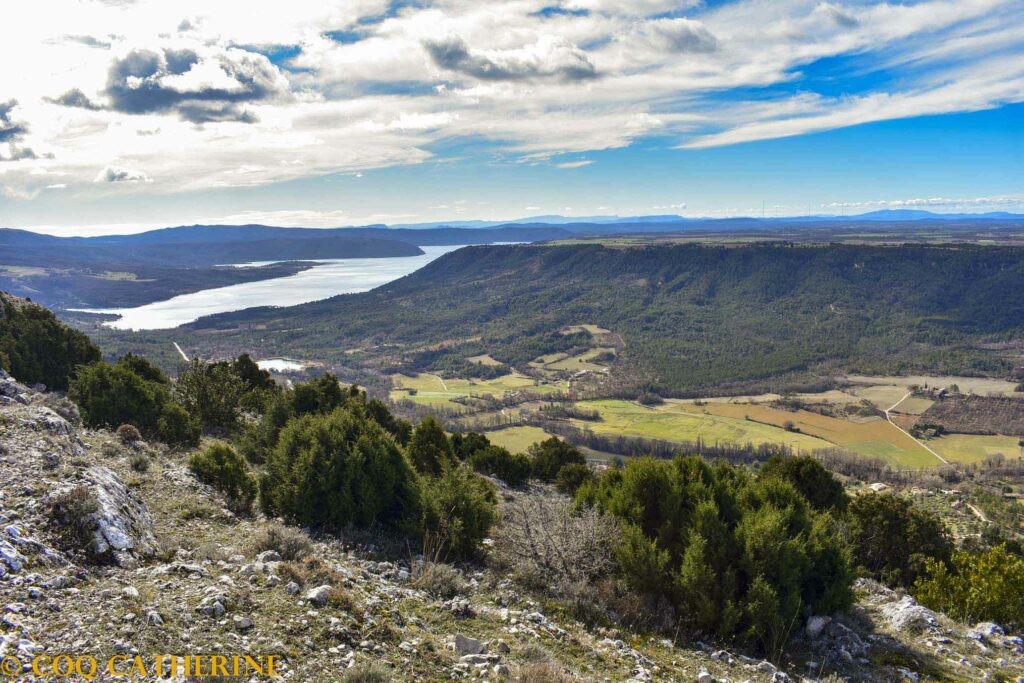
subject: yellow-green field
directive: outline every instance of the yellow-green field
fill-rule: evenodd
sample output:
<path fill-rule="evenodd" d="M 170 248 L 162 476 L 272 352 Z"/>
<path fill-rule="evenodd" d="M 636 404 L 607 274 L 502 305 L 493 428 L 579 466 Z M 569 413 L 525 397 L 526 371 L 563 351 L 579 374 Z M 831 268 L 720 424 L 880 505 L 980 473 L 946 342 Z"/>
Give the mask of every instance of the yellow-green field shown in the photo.
<path fill-rule="evenodd" d="M 392 401 L 407 398 L 421 404 L 434 406 L 459 407 L 458 403 L 452 402 L 453 398 L 466 397 L 476 395 L 489 395 L 499 397 L 509 392 L 524 390 L 534 393 L 552 393 L 565 388 L 565 383 L 540 383 L 529 377 L 514 372 L 494 379 L 487 380 L 458 378 L 454 379 L 444 379 L 434 374 L 422 373 L 413 377 L 397 374 L 391 376 L 395 387 L 390 394 Z M 416 394 L 410 394 L 409 390 L 414 390 Z"/>
<path fill-rule="evenodd" d="M 604 366 L 589 362 L 592 359 L 602 353 L 613 351 L 615 349 L 603 348 L 595 348 L 578 355 L 564 358 L 551 362 L 547 362 L 546 367 L 553 370 L 561 370 L 573 372 L 578 372 L 583 370 L 594 371 L 601 371 L 605 369 Z"/>
<path fill-rule="evenodd" d="M 913 396 L 909 396 L 899 402 L 893 410 L 896 412 L 911 415 L 919 415 L 925 412 L 935 402 L 929 399 Z"/>
<path fill-rule="evenodd" d="M 610 333 L 610 331 L 594 324 L 582 324 L 580 325 L 575 325 L 567 327 L 561 330 L 562 334 L 572 334 L 578 332 L 585 331 L 590 333 L 593 335 Z"/>
<path fill-rule="evenodd" d="M 524 452 L 534 443 L 546 440 L 552 436 L 539 427 L 523 426 L 518 426 L 495 431 L 490 431 L 485 434 L 491 443 L 505 448 L 514 453 Z"/>
<path fill-rule="evenodd" d="M 813 436 L 832 444 L 865 456 L 881 458 L 895 467 L 906 468 L 930 467 L 940 464 L 936 458 L 912 438 L 882 418 L 856 422 L 830 417 L 806 411 L 791 412 L 758 405 L 717 404 L 707 406 L 714 414 L 736 418 L 745 418 L 781 427 L 790 421 L 801 433 Z"/>
<path fill-rule="evenodd" d="M 488 366 L 494 366 L 501 365 L 500 361 L 499 361 L 486 354 L 475 356 L 467 358 L 468 361 Z"/>
<path fill-rule="evenodd" d="M 1021 456 L 1021 449 L 1018 444 L 1020 440 L 1016 437 L 979 435 L 949 434 L 938 438 L 928 440 L 927 444 L 933 449 L 948 460 L 966 463 L 979 462 L 992 455 L 1001 454 L 1009 458 Z"/>
<path fill-rule="evenodd" d="M 908 390 L 902 386 L 881 384 L 883 385 L 876 385 L 850 388 L 850 392 L 860 400 L 867 400 L 874 404 L 879 410 L 887 410 L 906 396 Z"/>
<path fill-rule="evenodd" d="M 812 436 L 787 431 L 778 427 L 745 420 L 741 416 L 736 418 L 702 412 L 711 406 L 696 406 L 691 403 L 670 401 L 658 406 L 645 406 L 620 400 L 581 401 L 580 408 L 599 411 L 602 419 L 596 422 L 573 420 L 576 427 L 592 429 L 596 433 L 634 436 L 672 441 L 691 442 L 700 439 L 709 443 L 724 443 L 747 444 L 782 443 L 803 451 L 829 448 L 832 444 Z M 716 404 L 723 407 L 730 404 Z"/>
<path fill-rule="evenodd" d="M 829 417 L 806 411 L 791 412 L 762 405 L 716 402 L 698 405 L 690 401 L 668 401 L 658 406 L 645 406 L 625 401 L 608 400 L 581 402 L 580 407 L 598 411 L 603 419 L 597 422 L 573 421 L 578 427 L 589 428 L 598 433 L 635 436 L 681 442 L 691 442 L 699 439 L 711 443 L 759 444 L 778 443 L 803 451 L 840 447 L 865 456 L 880 458 L 899 468 L 923 468 L 939 464 L 937 458 L 896 427 L 881 419 L 855 422 Z M 798 432 L 784 429 L 789 422 Z"/>

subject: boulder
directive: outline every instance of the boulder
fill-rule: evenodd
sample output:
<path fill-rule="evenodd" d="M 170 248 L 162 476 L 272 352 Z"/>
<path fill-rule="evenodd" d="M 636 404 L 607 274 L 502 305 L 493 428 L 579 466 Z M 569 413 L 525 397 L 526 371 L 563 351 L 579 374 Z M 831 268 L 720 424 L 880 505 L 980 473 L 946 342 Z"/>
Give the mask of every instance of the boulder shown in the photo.
<path fill-rule="evenodd" d="M 887 603 L 881 607 L 881 611 L 894 630 L 901 631 L 921 631 L 927 629 L 933 629 L 938 627 L 938 621 L 934 612 L 922 606 L 911 596 L 905 596 L 895 602 Z"/>
<path fill-rule="evenodd" d="M 1001 626 L 993 622 L 982 622 L 977 624 L 976 624 L 972 630 L 988 639 L 989 638 L 1005 636 L 1005 629 Z"/>
<path fill-rule="evenodd" d="M 320 606 L 326 605 L 331 588 L 331 586 L 325 584 L 309 590 L 305 595 L 306 599 L 315 605 Z"/>
<path fill-rule="evenodd" d="M 455 650 L 460 656 L 473 655 L 478 655 L 486 652 L 482 641 L 460 634 L 455 635 Z"/>
<path fill-rule="evenodd" d="M 157 544 L 153 533 L 154 523 L 145 505 L 109 467 L 93 466 L 85 470 L 82 476 L 93 494 L 99 508 L 94 515 L 96 524 L 92 551 L 97 558 L 110 561 L 122 567 L 135 567 L 141 558 L 153 555 L 157 550 Z"/>
<path fill-rule="evenodd" d="M 69 436 L 74 433 L 74 429 L 69 422 L 49 407 L 41 406 L 37 406 L 32 409 L 31 413 L 37 427 L 55 436 Z"/>
<path fill-rule="evenodd" d="M 806 627 L 806 634 L 812 639 L 818 638 L 826 627 L 831 621 L 831 617 L 818 615 L 809 617 Z"/>

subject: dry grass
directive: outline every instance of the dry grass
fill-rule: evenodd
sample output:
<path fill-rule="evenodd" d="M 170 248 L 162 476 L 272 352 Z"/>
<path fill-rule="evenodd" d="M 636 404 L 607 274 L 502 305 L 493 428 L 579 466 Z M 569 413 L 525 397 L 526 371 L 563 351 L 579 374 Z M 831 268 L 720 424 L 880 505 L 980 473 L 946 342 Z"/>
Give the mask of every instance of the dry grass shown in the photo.
<path fill-rule="evenodd" d="M 254 537 L 250 545 L 250 551 L 253 556 L 268 550 L 276 551 L 284 561 L 291 561 L 300 560 L 311 554 L 313 547 L 313 543 L 303 531 L 277 523 L 273 523 L 261 529 Z"/>

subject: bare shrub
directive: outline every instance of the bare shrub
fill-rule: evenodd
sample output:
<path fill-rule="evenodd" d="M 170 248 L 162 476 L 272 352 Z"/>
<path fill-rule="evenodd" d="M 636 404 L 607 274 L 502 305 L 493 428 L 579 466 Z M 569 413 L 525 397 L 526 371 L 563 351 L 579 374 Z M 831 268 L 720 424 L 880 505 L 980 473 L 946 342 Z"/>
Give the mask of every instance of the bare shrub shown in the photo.
<path fill-rule="evenodd" d="M 613 545 L 618 532 L 616 522 L 610 516 L 590 508 L 575 511 L 567 498 L 550 494 L 528 493 L 513 496 L 503 507 L 501 521 L 494 534 L 494 550 L 497 560 L 511 569 L 521 581 L 538 586 L 550 586 L 558 590 L 570 585 L 593 582 L 611 571 L 614 566 Z"/>
<path fill-rule="evenodd" d="M 313 547 L 312 542 L 304 532 L 296 528 L 277 523 L 273 523 L 261 529 L 255 536 L 252 541 L 251 547 L 253 555 L 269 550 L 276 551 L 284 561 L 291 561 L 300 560 L 311 554 Z"/>
<path fill-rule="evenodd" d="M 346 670 L 342 675 L 341 680 L 344 683 L 387 683 L 392 680 L 392 674 L 384 665 L 376 661 L 368 663 L 357 665 Z"/>
<path fill-rule="evenodd" d="M 564 670 L 557 662 L 550 660 L 529 662 L 516 666 L 513 672 L 513 680 L 523 683 L 573 683 L 580 680 Z"/>
<path fill-rule="evenodd" d="M 331 588 L 327 595 L 327 604 L 334 608 L 342 610 L 351 614 L 362 616 L 362 611 L 355 598 L 347 591 L 343 588 L 335 586 Z"/>
<path fill-rule="evenodd" d="M 317 557 L 309 557 L 300 561 L 283 562 L 278 565 L 278 572 L 283 580 L 295 582 L 300 585 L 309 586 L 317 586 L 327 584 L 333 585 L 341 583 L 343 577 L 323 560 Z"/>
<path fill-rule="evenodd" d="M 438 599 L 450 599 L 465 591 L 466 583 L 459 571 L 450 565 L 436 562 L 424 562 L 415 576 L 412 583 L 415 587 Z"/>
<path fill-rule="evenodd" d="M 95 516 L 99 509 L 99 503 L 90 489 L 84 486 L 78 486 L 56 496 L 51 500 L 49 512 L 50 521 L 56 529 L 64 545 L 70 548 L 87 550 L 92 548 L 94 533 L 97 527 Z"/>
<path fill-rule="evenodd" d="M 124 444 L 131 444 L 137 442 L 142 441 L 142 437 L 140 431 L 134 425 L 126 423 L 121 425 L 117 428 L 115 433 L 119 440 Z"/>

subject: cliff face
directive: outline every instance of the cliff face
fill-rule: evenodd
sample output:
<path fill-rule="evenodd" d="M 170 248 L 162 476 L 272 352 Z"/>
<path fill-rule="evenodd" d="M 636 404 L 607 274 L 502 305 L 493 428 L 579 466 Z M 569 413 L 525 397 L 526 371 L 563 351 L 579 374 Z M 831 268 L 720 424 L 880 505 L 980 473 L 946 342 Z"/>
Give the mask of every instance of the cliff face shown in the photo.
<path fill-rule="evenodd" d="M 195 479 L 186 466 L 188 454 L 138 442 L 124 446 L 112 433 L 81 428 L 74 407 L 57 395 L 38 392 L 0 373 L 0 421 L 3 431 L 0 458 L 0 605 L 4 606 L 0 653 L 29 665 L 34 655 L 67 652 L 94 656 L 102 664 L 94 680 L 107 680 L 106 663 L 112 655 L 140 656 L 151 673 L 156 654 L 263 657 L 276 654 L 275 671 L 298 681 L 341 680 L 441 680 L 487 678 L 532 681 L 811 681 L 835 671 L 827 680 L 981 680 L 998 672 L 1010 679 L 1024 674 L 1024 641 L 989 623 L 969 628 L 919 606 L 910 598 L 869 581 L 858 582 L 859 602 L 850 614 L 814 616 L 779 665 L 697 641 L 678 641 L 631 632 L 604 614 L 586 624 L 567 612 L 530 597 L 497 567 L 426 565 L 413 550 L 405 559 L 382 561 L 378 549 L 388 539 L 320 537 L 258 516 L 235 516 L 216 493 Z M 506 505 L 520 496 L 554 496 L 543 488 L 526 493 L 504 492 Z"/>

